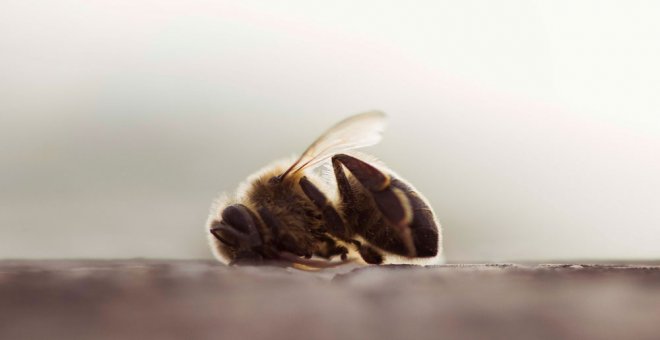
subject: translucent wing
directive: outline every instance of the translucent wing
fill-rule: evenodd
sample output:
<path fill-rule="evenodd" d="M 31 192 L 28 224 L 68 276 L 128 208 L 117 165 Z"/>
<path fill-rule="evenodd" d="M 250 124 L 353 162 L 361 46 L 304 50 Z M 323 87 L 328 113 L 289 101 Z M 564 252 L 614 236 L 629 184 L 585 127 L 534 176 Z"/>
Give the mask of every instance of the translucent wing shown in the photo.
<path fill-rule="evenodd" d="M 385 125 L 386 117 L 384 113 L 380 111 L 369 111 L 346 118 L 330 128 L 308 147 L 299 159 L 285 172 L 279 177 L 282 179 L 291 173 L 295 173 L 304 169 L 313 167 L 326 160 L 335 154 L 349 150 L 368 146 L 376 144 L 381 140 Z"/>

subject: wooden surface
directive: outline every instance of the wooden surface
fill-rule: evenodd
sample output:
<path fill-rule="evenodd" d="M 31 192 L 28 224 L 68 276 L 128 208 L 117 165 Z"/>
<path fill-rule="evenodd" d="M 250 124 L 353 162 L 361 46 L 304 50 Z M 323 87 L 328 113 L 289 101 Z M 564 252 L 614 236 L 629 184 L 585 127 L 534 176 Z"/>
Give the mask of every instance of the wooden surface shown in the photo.
<path fill-rule="evenodd" d="M 311 273 L 275 268 L 228 268 L 211 261 L 174 261 L 127 260 L 123 261 L 0 261 L 0 339 L 331 339 L 660 339 L 660 266 L 552 265 L 530 266 L 502 265 L 451 265 L 425 268 L 404 266 L 366 267 L 339 274 L 329 272 Z"/>

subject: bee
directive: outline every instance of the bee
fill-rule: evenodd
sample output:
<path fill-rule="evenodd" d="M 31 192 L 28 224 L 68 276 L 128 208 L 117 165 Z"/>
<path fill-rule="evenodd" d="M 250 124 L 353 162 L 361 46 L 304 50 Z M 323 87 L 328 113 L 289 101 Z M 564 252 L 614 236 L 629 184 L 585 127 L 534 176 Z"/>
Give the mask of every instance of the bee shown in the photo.
<path fill-rule="evenodd" d="M 215 202 L 206 226 L 211 250 L 219 261 L 231 265 L 281 264 L 298 268 L 319 269 L 352 262 L 363 264 L 381 264 L 396 263 L 429 264 L 440 262 L 442 253 L 440 225 L 428 201 L 409 183 L 372 157 L 352 150 L 376 144 L 380 141 L 385 127 L 386 115 L 379 111 L 370 111 L 346 118 L 330 128 L 308 147 L 299 158 L 274 162 L 251 176 L 241 185 L 233 197 L 224 196 Z"/>

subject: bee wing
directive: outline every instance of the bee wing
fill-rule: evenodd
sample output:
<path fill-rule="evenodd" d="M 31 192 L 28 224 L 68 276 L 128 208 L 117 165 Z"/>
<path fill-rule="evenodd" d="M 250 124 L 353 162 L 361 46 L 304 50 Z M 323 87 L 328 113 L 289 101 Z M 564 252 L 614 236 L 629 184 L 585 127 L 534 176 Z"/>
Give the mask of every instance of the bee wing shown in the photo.
<path fill-rule="evenodd" d="M 287 171 L 280 176 L 282 180 L 288 173 L 295 173 L 304 169 L 313 167 L 326 160 L 335 154 L 349 150 L 368 146 L 376 144 L 382 139 L 382 133 L 385 127 L 386 115 L 380 111 L 370 111 L 351 116 L 339 122 L 326 131 L 311 144 L 305 151 L 300 158 L 295 161 Z"/>

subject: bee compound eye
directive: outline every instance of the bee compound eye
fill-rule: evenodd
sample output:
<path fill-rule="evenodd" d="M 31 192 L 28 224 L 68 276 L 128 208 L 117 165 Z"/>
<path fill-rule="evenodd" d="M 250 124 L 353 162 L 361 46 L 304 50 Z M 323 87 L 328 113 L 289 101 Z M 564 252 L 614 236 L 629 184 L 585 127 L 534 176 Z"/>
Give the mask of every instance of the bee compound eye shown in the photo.
<path fill-rule="evenodd" d="M 216 238 L 224 244 L 234 248 L 245 248 L 249 249 L 263 245 L 262 239 L 257 227 L 257 222 L 256 217 L 252 214 L 248 208 L 241 204 L 235 204 L 227 207 L 222 211 L 222 221 L 217 221 L 212 224 L 211 231 Z"/>
<path fill-rule="evenodd" d="M 229 225 L 235 229 L 239 232 L 245 234 L 249 234 L 256 233 L 256 225 L 254 219 L 251 214 L 247 207 L 241 204 L 235 204 L 227 207 L 223 210 L 222 214 L 222 218 L 225 223 Z"/>

